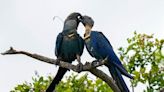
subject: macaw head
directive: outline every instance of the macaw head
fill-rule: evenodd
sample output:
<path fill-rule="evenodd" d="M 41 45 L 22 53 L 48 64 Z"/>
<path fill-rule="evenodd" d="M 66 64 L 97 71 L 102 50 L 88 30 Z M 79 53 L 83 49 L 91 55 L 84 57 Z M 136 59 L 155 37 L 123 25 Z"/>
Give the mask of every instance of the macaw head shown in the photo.
<path fill-rule="evenodd" d="M 74 12 L 69 15 L 68 16 L 65 21 L 70 20 L 76 20 L 78 23 L 81 22 L 82 18 L 83 18 L 81 14 L 77 12 Z"/>
<path fill-rule="evenodd" d="M 84 26 L 88 25 L 89 26 L 92 28 L 94 24 L 94 20 L 90 17 L 85 15 L 82 17 L 82 22 Z"/>
<path fill-rule="evenodd" d="M 74 32 L 76 31 L 78 26 L 82 19 L 82 15 L 81 14 L 77 12 L 74 12 L 69 15 L 68 16 L 65 20 L 64 22 L 64 26 L 63 30 L 65 33 L 69 33 Z"/>
<path fill-rule="evenodd" d="M 85 15 L 84 17 L 83 15 L 82 22 L 83 26 L 84 25 L 86 31 L 86 35 L 89 31 L 91 31 L 92 28 L 94 24 L 94 20 L 90 17 Z"/>

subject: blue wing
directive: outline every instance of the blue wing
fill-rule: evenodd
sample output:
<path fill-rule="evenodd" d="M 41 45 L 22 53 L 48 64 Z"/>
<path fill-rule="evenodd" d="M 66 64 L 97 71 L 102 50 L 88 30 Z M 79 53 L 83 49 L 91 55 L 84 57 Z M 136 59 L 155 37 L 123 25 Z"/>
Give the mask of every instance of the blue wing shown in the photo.
<path fill-rule="evenodd" d="M 100 55 L 104 58 L 108 57 L 109 63 L 111 63 L 115 65 L 121 72 L 121 73 L 130 78 L 134 78 L 129 74 L 128 74 L 126 70 L 123 66 L 119 59 L 113 50 L 113 49 L 108 39 L 104 36 L 102 32 L 98 32 L 94 31 L 92 35 L 94 37 L 93 41 L 96 42 L 95 49 Z"/>
<path fill-rule="evenodd" d="M 105 58 L 110 55 L 112 54 L 116 54 L 113 52 L 113 49 L 110 43 L 107 39 L 103 34 L 102 32 L 92 31 L 91 35 L 92 43 L 91 41 L 93 48 L 94 46 L 94 50 L 100 54 L 98 55 L 100 55 L 104 58 Z"/>
<path fill-rule="evenodd" d="M 110 46 L 108 47 L 113 48 L 109 41 L 102 32 L 97 32 L 99 33 L 99 37 L 106 41 L 106 43 Z M 100 44 L 99 43 L 99 45 L 100 45 Z"/>
<path fill-rule="evenodd" d="M 56 44 L 55 51 L 55 55 L 58 57 L 60 54 L 61 45 L 63 40 L 63 36 L 62 33 L 59 33 L 56 40 Z"/>
<path fill-rule="evenodd" d="M 107 56 L 110 57 L 111 62 L 116 63 L 120 65 L 122 65 L 120 61 L 116 55 L 112 47 L 112 46 L 109 41 L 104 35 L 102 32 L 97 32 L 97 34 L 98 34 L 96 38 L 97 38 L 97 48 L 100 53 L 104 56 L 107 57 Z M 103 53 L 105 54 L 102 54 Z"/>

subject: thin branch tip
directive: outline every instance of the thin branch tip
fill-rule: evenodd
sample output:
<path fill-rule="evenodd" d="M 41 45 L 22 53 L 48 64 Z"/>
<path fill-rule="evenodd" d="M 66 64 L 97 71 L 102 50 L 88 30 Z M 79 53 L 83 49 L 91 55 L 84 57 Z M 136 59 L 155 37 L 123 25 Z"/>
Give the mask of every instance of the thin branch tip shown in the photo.
<path fill-rule="evenodd" d="M 6 55 L 4 53 L 0 53 L 2 55 Z"/>
<path fill-rule="evenodd" d="M 12 54 L 16 54 L 17 51 L 12 48 L 14 47 L 10 47 L 10 49 L 2 53 L 1 54 L 1 55 Z"/>

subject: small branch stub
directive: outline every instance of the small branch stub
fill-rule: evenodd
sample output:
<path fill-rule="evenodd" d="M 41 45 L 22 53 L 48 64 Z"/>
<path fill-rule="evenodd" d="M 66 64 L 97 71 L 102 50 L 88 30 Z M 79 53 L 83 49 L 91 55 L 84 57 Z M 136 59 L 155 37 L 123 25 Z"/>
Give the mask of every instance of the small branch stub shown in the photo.
<path fill-rule="evenodd" d="M 9 47 L 11 48 L 3 53 L 1 53 L 2 55 L 11 54 L 16 54 L 17 51 L 12 48 L 14 47 Z"/>

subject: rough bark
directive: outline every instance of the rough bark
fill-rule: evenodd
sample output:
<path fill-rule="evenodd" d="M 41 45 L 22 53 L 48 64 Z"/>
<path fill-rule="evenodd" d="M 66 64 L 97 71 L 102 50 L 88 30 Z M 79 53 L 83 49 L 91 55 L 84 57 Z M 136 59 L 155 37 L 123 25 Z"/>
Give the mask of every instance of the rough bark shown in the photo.
<path fill-rule="evenodd" d="M 61 67 L 66 68 L 72 70 L 76 72 L 78 71 L 78 66 L 76 65 L 72 65 L 74 64 L 68 63 L 63 61 L 57 62 L 57 60 L 43 56 L 38 54 L 34 54 L 24 51 L 18 51 L 14 49 L 11 46 L 10 49 L 4 52 L 5 53 L 1 53 L 2 55 L 6 55 L 21 54 L 26 55 L 32 58 L 34 58 L 40 61 L 42 61 L 46 63 L 57 65 Z M 104 81 L 109 85 L 114 92 L 120 92 L 119 88 L 118 87 L 115 83 L 114 80 L 102 71 L 96 68 L 97 67 L 105 64 L 106 62 L 106 60 L 102 60 L 98 62 L 93 61 L 95 62 L 90 63 L 88 62 L 83 65 L 82 70 L 83 71 L 88 71 L 90 72 Z"/>

